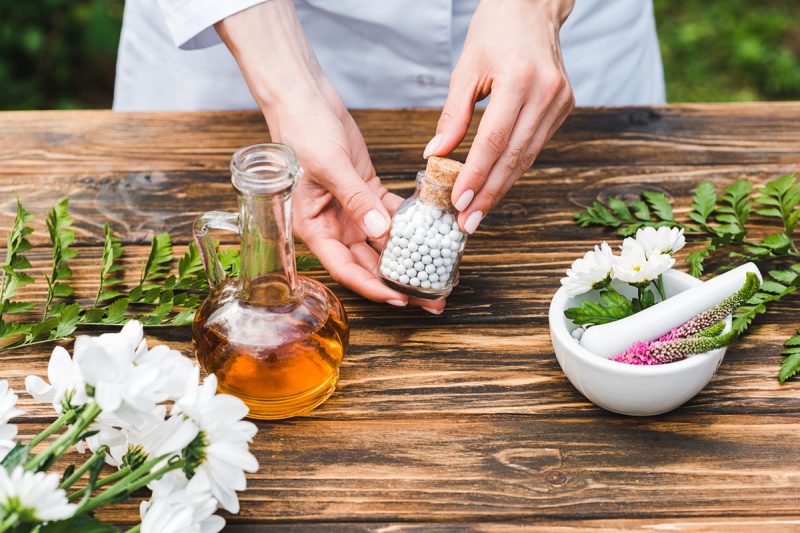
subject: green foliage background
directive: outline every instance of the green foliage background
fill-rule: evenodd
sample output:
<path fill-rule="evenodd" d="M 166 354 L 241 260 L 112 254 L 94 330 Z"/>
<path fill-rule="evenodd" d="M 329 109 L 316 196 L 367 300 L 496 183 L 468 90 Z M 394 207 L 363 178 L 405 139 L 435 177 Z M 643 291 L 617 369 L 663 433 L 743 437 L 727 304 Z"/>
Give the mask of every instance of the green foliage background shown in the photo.
<path fill-rule="evenodd" d="M 734 101 L 800 99 L 800 0 L 655 0 L 658 26 L 665 66 L 669 101 Z M 102 108 L 110 106 L 113 93 L 114 65 L 123 8 L 123 0 L 1 0 L 0 5 L 0 109 Z"/>

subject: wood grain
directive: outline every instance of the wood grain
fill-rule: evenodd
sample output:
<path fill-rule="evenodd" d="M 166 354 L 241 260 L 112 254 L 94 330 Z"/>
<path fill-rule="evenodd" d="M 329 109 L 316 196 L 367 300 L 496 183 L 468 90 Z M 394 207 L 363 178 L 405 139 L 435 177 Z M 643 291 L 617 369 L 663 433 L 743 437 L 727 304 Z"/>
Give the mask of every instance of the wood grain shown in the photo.
<path fill-rule="evenodd" d="M 460 281 L 444 315 L 433 316 L 416 309 L 394 309 L 366 302 L 332 283 L 323 271 L 311 273 L 332 286 L 346 306 L 352 322 L 352 345 L 343 365 L 341 386 L 327 403 L 307 417 L 276 423 L 261 423 L 253 448 L 261 464 L 242 497 L 242 513 L 227 519 L 241 531 L 575 531 L 661 530 L 680 531 L 795 531 L 800 529 L 800 427 L 798 420 L 799 381 L 780 385 L 775 378 L 782 340 L 798 325 L 798 297 L 778 304 L 728 354 L 714 380 L 697 397 L 673 413 L 639 420 L 605 412 L 586 401 L 566 380 L 552 354 L 546 318 L 549 301 L 567 264 L 598 240 L 618 241 L 612 233 L 598 229 L 578 230 L 570 213 L 600 197 L 636 195 L 644 190 L 661 190 L 674 197 L 679 216 L 689 208 L 689 191 L 706 178 L 721 186 L 743 176 L 763 182 L 785 172 L 800 172 L 800 103 L 586 109 L 576 112 L 530 170 L 470 239 Z M 103 223 L 109 222 L 126 243 L 126 279 L 135 279 L 153 233 L 170 231 L 181 253 L 189 239 L 191 222 L 201 211 L 236 207 L 227 172 L 229 156 L 237 147 L 269 138 L 256 113 L 114 114 L 107 112 L 26 112 L 0 114 L 0 229 L 7 230 L 13 218 L 16 192 L 37 218 L 31 256 L 34 276 L 41 280 L 50 263 L 43 220 L 49 206 L 68 195 L 78 231 L 79 257 L 72 262 L 79 299 L 90 299 L 96 286 Z M 436 111 L 356 111 L 377 169 L 391 190 L 406 196 L 437 117 Z M 0 375 L 20 391 L 26 374 L 45 374 L 50 347 L 31 347 L 2 355 Z M 53 418 L 50 410 L 21 394 L 21 434 L 32 435 Z M 152 343 L 167 342 L 190 355 L 189 330 L 167 327 L 151 333 Z M 135 500 L 103 513 L 119 524 L 134 524 L 137 512 Z M 773 222 L 755 216 L 752 224 L 758 236 L 774 231 Z M 22 294 L 35 300 L 44 296 L 40 283 Z"/>

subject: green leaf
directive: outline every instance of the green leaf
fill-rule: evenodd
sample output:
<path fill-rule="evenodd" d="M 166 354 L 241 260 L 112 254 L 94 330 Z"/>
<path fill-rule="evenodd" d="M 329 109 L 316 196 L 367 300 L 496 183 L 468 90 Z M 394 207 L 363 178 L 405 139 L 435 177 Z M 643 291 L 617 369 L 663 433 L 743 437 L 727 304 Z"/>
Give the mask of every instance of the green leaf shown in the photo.
<path fill-rule="evenodd" d="M 122 266 L 117 263 L 123 252 L 123 248 L 120 240 L 114 233 L 110 226 L 106 223 L 104 226 L 104 242 L 99 281 L 99 285 L 95 301 L 95 305 L 102 301 L 105 301 L 120 295 L 119 291 L 115 289 L 108 289 L 108 287 L 115 287 L 121 284 L 122 280 L 116 273 L 122 272 Z"/>
<path fill-rule="evenodd" d="M 105 318 L 101 321 L 105 324 L 120 324 L 124 322 L 124 314 L 128 307 L 129 303 L 128 298 L 120 298 L 108 306 Z"/>
<path fill-rule="evenodd" d="M 577 324 L 582 325 L 598 325 L 612 322 L 633 314 L 635 311 L 633 303 L 617 292 L 607 291 L 600 291 L 600 296 L 602 303 L 589 300 L 582 301 L 579 307 L 571 308 L 565 310 L 565 316 Z"/>
<path fill-rule="evenodd" d="M 798 184 L 796 175 L 784 175 L 769 182 L 764 186 L 758 189 L 759 195 L 754 199 L 757 203 L 771 207 L 758 210 L 757 213 L 764 216 L 780 218 L 783 223 L 785 232 L 789 238 L 794 232 L 800 212 L 800 184 Z"/>
<path fill-rule="evenodd" d="M 36 304 L 34 302 L 16 301 L 11 301 L 7 300 L 3 302 L 1 307 L 0 305 L 0 316 L 7 314 L 20 314 L 28 312 L 35 308 Z"/>
<path fill-rule="evenodd" d="M 780 382 L 784 382 L 797 374 L 800 369 L 800 329 L 798 329 L 795 336 L 788 339 L 784 344 L 784 349 L 781 354 L 786 356 L 781 365 L 778 377 Z"/>
<path fill-rule="evenodd" d="M 119 533 L 119 530 L 111 525 L 102 522 L 93 516 L 86 514 L 81 514 L 62 521 L 50 522 L 40 528 L 38 533 Z"/>
<path fill-rule="evenodd" d="M 152 241 L 149 255 L 143 268 L 140 281 L 140 285 L 147 281 L 156 281 L 163 280 L 169 273 L 173 259 L 172 243 L 170 235 L 166 233 L 162 233 L 155 236 Z"/>
<path fill-rule="evenodd" d="M 674 217 L 669 198 L 665 193 L 650 191 L 646 191 L 642 193 L 644 199 L 651 208 L 655 215 L 663 221 L 674 222 Z"/>
<path fill-rule="evenodd" d="M 713 183 L 709 181 L 704 181 L 697 186 L 693 194 L 692 201 L 692 210 L 688 215 L 690 219 L 699 224 L 706 226 L 709 218 L 716 209 L 717 200 L 716 189 Z"/>
<path fill-rule="evenodd" d="M 6 247 L 6 260 L 0 267 L 1 274 L 0 287 L 0 302 L 12 298 L 23 287 L 34 281 L 28 274 L 20 271 L 31 267 L 30 263 L 23 253 L 29 251 L 32 247 L 26 237 L 34 230 L 28 224 L 33 218 L 17 198 L 17 208 L 14 222 L 7 238 Z"/>
<path fill-rule="evenodd" d="M 178 262 L 178 279 L 181 280 L 193 274 L 201 273 L 203 270 L 203 266 L 201 258 L 196 245 L 193 241 L 189 245 L 185 253 Z"/>
<path fill-rule="evenodd" d="M 26 461 L 29 455 L 30 449 L 30 444 L 25 444 L 21 441 L 17 441 L 14 446 L 6 455 L 0 464 L 9 472 Z"/>
<path fill-rule="evenodd" d="M 62 308 L 58 316 L 58 322 L 55 330 L 53 334 L 53 338 L 62 338 L 71 336 L 75 330 L 80 319 L 81 308 L 79 303 L 72 304 Z"/>

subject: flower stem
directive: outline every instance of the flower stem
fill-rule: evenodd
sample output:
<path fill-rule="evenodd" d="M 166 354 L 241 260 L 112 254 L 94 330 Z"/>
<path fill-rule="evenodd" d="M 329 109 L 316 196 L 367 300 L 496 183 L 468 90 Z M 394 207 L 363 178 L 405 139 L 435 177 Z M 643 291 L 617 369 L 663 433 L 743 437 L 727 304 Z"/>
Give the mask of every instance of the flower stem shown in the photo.
<path fill-rule="evenodd" d="M 94 488 L 99 488 L 124 478 L 132 472 L 127 466 L 97 481 Z M 85 487 L 68 496 L 69 501 L 73 501 L 79 499 L 87 493 L 89 487 Z"/>
<path fill-rule="evenodd" d="M 61 455 L 78 440 L 85 430 L 96 418 L 100 414 L 101 410 L 95 402 L 87 404 L 76 420 L 75 424 L 57 439 L 45 450 L 34 457 L 25 465 L 25 469 L 29 471 L 46 470 L 52 464 L 53 460 Z"/>
<path fill-rule="evenodd" d="M 141 530 L 141 523 L 139 523 L 127 530 L 126 531 L 125 533 L 139 533 Z"/>
<path fill-rule="evenodd" d="M 18 513 L 12 513 L 0 523 L 0 532 L 4 532 L 11 528 L 13 528 L 18 524 L 19 518 Z"/>
<path fill-rule="evenodd" d="M 83 503 L 76 509 L 75 515 L 91 512 L 95 509 L 104 505 L 124 492 L 130 493 L 144 486 L 151 481 L 159 478 L 169 471 L 182 467 L 184 461 L 180 460 L 169 463 L 160 469 L 154 472 L 150 472 L 150 469 L 167 458 L 168 454 L 147 461 L 105 491 Z"/>
<path fill-rule="evenodd" d="M 44 430 L 31 440 L 29 446 L 32 448 L 40 443 L 57 431 L 74 420 L 76 414 L 74 410 L 70 410 L 63 413 L 52 423 Z"/>
<path fill-rule="evenodd" d="M 654 284 L 660 296 L 662 301 L 667 300 L 664 287 L 663 282 L 663 274 L 660 274 L 654 282 Z"/>
<path fill-rule="evenodd" d="M 99 461 L 104 461 L 106 454 L 106 446 L 101 446 L 97 451 L 65 480 L 61 483 L 60 488 L 66 490 L 71 486 Z"/>

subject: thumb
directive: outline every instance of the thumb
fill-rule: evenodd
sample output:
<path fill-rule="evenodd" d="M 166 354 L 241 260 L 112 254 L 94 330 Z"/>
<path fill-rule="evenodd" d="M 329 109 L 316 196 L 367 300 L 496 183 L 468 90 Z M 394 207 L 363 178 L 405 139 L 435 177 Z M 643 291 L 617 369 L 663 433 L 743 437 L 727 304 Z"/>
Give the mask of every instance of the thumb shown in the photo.
<path fill-rule="evenodd" d="M 362 228 L 367 235 L 372 238 L 378 238 L 382 236 L 388 231 L 390 224 L 390 217 L 380 198 L 358 174 L 349 162 L 347 164 L 331 166 L 335 169 L 324 181 L 324 186 L 339 202 L 350 219 L 357 225 Z"/>
<path fill-rule="evenodd" d="M 459 83 L 454 79 L 437 125 L 436 134 L 426 146 L 423 157 L 427 158 L 432 155 L 445 156 L 454 150 L 463 139 L 467 132 L 471 119 L 474 107 L 473 90 L 469 87 Z"/>

